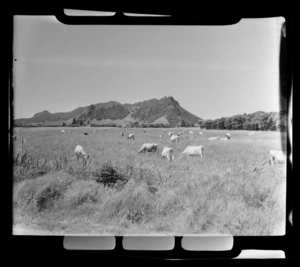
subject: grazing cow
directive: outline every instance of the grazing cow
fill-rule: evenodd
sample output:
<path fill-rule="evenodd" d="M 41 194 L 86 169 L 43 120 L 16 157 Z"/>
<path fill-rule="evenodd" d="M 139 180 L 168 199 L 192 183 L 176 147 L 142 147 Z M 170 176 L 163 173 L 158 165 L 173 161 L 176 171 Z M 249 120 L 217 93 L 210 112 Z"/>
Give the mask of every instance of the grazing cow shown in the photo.
<path fill-rule="evenodd" d="M 88 135 L 87 131 L 86 133 L 85 131 L 84 135 Z"/>
<path fill-rule="evenodd" d="M 60 131 L 63 133 L 65 133 L 65 131 L 63 130 Z"/>
<path fill-rule="evenodd" d="M 221 138 L 220 139 L 220 140 L 224 140 L 225 141 L 230 140 L 231 135 L 229 134 L 231 133 L 227 133 L 226 136 L 227 137 Z"/>
<path fill-rule="evenodd" d="M 189 131 L 189 134 L 193 134 L 193 131 Z"/>
<path fill-rule="evenodd" d="M 177 135 L 172 135 L 170 138 L 170 139 L 173 143 L 174 141 L 178 142 L 179 138 L 179 136 Z"/>
<path fill-rule="evenodd" d="M 175 132 L 170 132 L 169 131 L 168 136 L 171 136 L 175 134 Z"/>
<path fill-rule="evenodd" d="M 77 156 L 77 160 L 80 158 L 78 157 L 82 157 L 85 161 L 89 158 L 89 155 L 84 151 L 82 146 L 78 145 L 76 145 L 75 150 L 75 155 Z"/>
<path fill-rule="evenodd" d="M 203 135 L 203 132 L 199 132 L 199 135 Z"/>
<path fill-rule="evenodd" d="M 271 150 L 269 151 L 270 165 L 274 165 L 275 162 L 281 163 L 285 163 L 286 161 L 286 155 L 283 151 L 279 150 Z"/>
<path fill-rule="evenodd" d="M 124 133 L 122 132 L 121 131 L 120 136 L 124 136 Z"/>
<path fill-rule="evenodd" d="M 95 134 L 97 131 L 96 129 L 93 130 Z"/>
<path fill-rule="evenodd" d="M 209 137 L 208 140 L 219 140 L 221 138 L 217 137 Z"/>
<path fill-rule="evenodd" d="M 144 153 L 147 152 L 159 152 L 158 145 L 153 143 L 145 143 L 145 145 L 144 143 L 139 151 L 138 151 L 139 153 L 144 152 Z"/>
<path fill-rule="evenodd" d="M 162 151 L 162 158 L 166 157 L 169 161 L 174 161 L 173 150 L 173 148 L 168 147 L 164 147 Z"/>
<path fill-rule="evenodd" d="M 251 132 L 247 135 L 251 136 L 251 135 L 255 134 L 255 132 Z"/>
<path fill-rule="evenodd" d="M 195 156 L 200 155 L 198 156 L 203 157 L 203 146 L 189 146 L 187 147 L 186 147 L 184 151 L 180 154 L 180 158 L 181 157 L 185 155 L 190 156 Z"/>
<path fill-rule="evenodd" d="M 134 140 L 135 138 L 134 134 L 129 134 L 127 138 L 128 139 L 133 139 Z"/>

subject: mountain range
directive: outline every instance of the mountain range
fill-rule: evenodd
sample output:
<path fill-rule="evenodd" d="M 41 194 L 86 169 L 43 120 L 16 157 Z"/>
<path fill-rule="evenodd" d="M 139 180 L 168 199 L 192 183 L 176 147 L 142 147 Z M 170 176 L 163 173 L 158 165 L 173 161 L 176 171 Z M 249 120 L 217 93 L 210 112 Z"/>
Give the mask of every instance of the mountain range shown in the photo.
<path fill-rule="evenodd" d="M 111 101 L 104 103 L 92 104 L 85 107 L 80 107 L 68 112 L 51 113 L 47 110 L 37 113 L 31 118 L 15 119 L 13 124 L 16 126 L 53 126 L 64 125 L 69 126 L 74 125 L 109 126 L 131 127 L 129 126 L 166 126 L 173 127 L 179 125 L 192 126 L 198 123 L 201 119 L 180 106 L 179 102 L 171 96 L 158 99 L 152 99 L 131 104 L 122 104 L 115 101 Z"/>

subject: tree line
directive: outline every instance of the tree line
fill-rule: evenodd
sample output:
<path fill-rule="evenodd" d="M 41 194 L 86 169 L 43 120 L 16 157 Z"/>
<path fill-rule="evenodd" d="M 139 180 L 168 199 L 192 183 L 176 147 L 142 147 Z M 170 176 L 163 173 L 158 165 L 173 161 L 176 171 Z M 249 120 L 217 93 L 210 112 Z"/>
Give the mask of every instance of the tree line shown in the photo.
<path fill-rule="evenodd" d="M 287 131 L 287 116 L 286 112 L 267 112 L 260 111 L 250 114 L 237 115 L 230 117 L 223 117 L 218 119 L 212 120 L 200 120 L 198 123 L 201 128 L 210 129 L 217 129 L 238 130 L 242 130 L 265 131 Z"/>

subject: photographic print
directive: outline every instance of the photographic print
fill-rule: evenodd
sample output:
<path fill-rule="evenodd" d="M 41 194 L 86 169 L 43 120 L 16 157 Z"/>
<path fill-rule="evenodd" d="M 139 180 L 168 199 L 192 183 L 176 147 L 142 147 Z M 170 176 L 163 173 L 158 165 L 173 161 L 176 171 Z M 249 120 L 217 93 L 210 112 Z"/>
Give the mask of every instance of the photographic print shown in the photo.
<path fill-rule="evenodd" d="M 13 103 L 12 150 L 13 164 L 13 235 L 116 235 L 207 235 L 264 236 L 285 234 L 287 134 L 288 127 L 286 98 L 280 96 L 280 49 L 283 36 L 284 17 L 243 19 L 236 24 L 223 26 L 113 25 L 65 25 L 52 16 L 29 16 L 15 15 L 13 29 Z"/>

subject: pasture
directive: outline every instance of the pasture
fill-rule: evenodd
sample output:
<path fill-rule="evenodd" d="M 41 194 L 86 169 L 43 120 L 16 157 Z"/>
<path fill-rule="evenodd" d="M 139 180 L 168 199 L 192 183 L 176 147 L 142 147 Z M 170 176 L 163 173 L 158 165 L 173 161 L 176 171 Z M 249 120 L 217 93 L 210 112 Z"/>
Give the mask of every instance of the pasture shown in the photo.
<path fill-rule="evenodd" d="M 162 235 L 207 234 L 258 235 L 284 235 L 285 225 L 285 206 L 286 164 L 269 165 L 268 153 L 269 149 L 281 149 L 281 134 L 277 132 L 257 132 L 249 137 L 249 131 L 201 130 L 204 135 L 198 135 L 199 129 L 187 128 L 177 142 L 171 142 L 167 132 L 172 131 L 178 132 L 179 128 L 170 129 L 152 128 L 145 133 L 143 128 L 98 128 L 96 133 L 92 127 L 65 128 L 46 128 L 15 128 L 13 133 L 19 137 L 14 142 L 14 158 L 21 149 L 20 137 L 25 138 L 26 142 L 24 146 L 29 159 L 22 164 L 16 165 L 13 172 L 13 211 L 14 227 L 22 226 L 51 234 L 91 234 L 95 235 L 154 234 Z M 109 186 L 100 182 L 98 178 L 104 166 L 113 168 L 124 181 Z M 204 157 L 178 157 L 180 153 L 188 146 L 204 145 Z M 137 153 L 143 143 L 157 143 L 160 153 Z M 78 143 L 90 157 L 86 165 L 75 157 L 74 150 Z M 161 158 L 161 152 L 164 146 L 173 148 L 175 160 L 171 162 Z M 231 135 L 230 141 L 218 140 L 209 141 L 208 137 L 224 137 L 228 131 Z M 126 138 L 131 132 L 135 135 L 134 141 Z M 190 129 L 195 133 L 189 135 Z M 125 136 L 119 136 L 122 131 Z"/>

